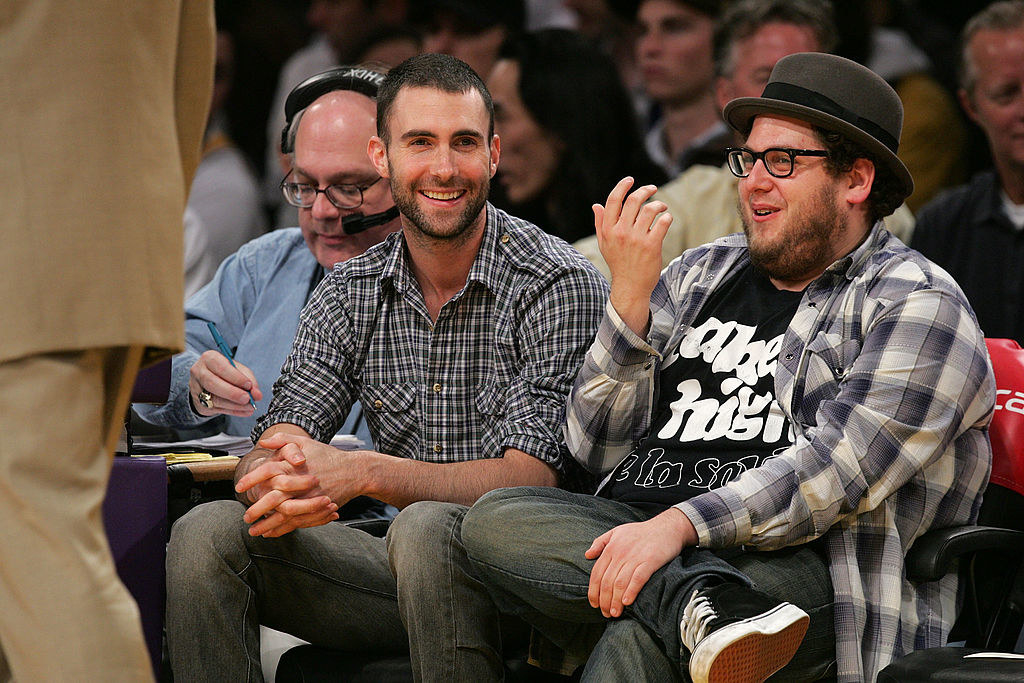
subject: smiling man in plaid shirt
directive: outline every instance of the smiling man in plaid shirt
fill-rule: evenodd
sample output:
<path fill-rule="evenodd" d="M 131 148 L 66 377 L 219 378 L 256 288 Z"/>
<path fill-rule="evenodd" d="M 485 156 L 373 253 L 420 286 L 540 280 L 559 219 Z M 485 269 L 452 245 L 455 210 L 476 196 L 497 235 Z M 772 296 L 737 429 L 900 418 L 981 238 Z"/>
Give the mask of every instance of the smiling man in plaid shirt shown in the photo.
<path fill-rule="evenodd" d="M 195 508 L 175 523 L 168 549 L 168 640 L 174 678 L 185 681 L 261 680 L 258 626 L 262 623 L 317 644 L 351 652 L 404 652 L 408 643 L 402 619 L 441 631 L 448 622 L 442 610 L 417 611 L 424 605 L 404 598 L 408 582 L 455 593 L 460 587 L 444 558 L 452 554 L 449 521 L 441 519 L 423 555 L 406 562 L 388 557 L 383 539 L 334 521 L 342 504 L 362 494 L 402 508 L 419 499 L 469 504 L 494 487 L 517 485 L 554 485 L 572 473 L 561 434 L 565 400 L 597 327 L 608 290 L 605 279 L 571 246 L 487 204 L 489 182 L 498 167 L 500 140 L 493 133 L 493 109 L 485 85 L 465 63 L 446 55 L 421 55 L 390 70 L 377 96 L 377 132 L 368 149 L 378 175 L 389 179 L 403 229 L 361 255 L 340 264 L 318 285 L 302 314 L 294 342 L 268 410 L 253 429 L 258 445 L 238 465 L 235 484 L 241 501 L 217 501 Z M 374 442 L 373 450 L 342 451 L 326 445 L 357 398 L 362 403 Z M 317 188 L 315 202 L 326 202 L 325 189 Z"/>
<path fill-rule="evenodd" d="M 734 99 L 723 111 L 729 124 L 747 137 L 744 147 L 729 151 L 746 232 L 688 251 L 660 274 L 660 243 L 671 220 L 649 186 L 633 190 L 626 178 L 595 211 L 599 241 L 614 277 L 604 319 L 568 402 L 567 444 L 579 463 L 606 478 L 596 497 L 540 488 L 507 488 L 483 496 L 464 517 L 460 537 L 492 603 L 531 622 L 542 635 L 571 651 L 594 625 L 603 629 L 583 677 L 631 680 L 761 681 L 783 666 L 782 680 L 814 678 L 834 664 L 839 681 L 870 681 L 890 660 L 913 649 L 942 645 L 955 614 L 956 576 L 930 584 L 912 584 L 904 574 L 904 555 L 926 530 L 974 521 L 992 461 L 986 431 L 993 410 L 994 383 L 981 331 L 962 292 L 947 274 L 888 234 L 880 221 L 913 190 L 912 178 L 896 155 L 902 120 L 900 100 L 883 80 L 860 65 L 832 55 L 801 53 L 780 59 L 761 97 Z"/>

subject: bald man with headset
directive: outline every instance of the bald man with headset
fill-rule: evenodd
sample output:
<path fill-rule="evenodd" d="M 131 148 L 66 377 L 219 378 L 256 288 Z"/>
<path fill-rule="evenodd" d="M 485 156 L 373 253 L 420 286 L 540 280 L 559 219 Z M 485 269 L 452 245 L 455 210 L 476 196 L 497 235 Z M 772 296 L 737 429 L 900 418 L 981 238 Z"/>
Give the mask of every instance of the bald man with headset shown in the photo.
<path fill-rule="evenodd" d="M 135 407 L 147 422 L 174 428 L 183 439 L 223 432 L 239 436 L 248 435 L 273 396 L 270 389 L 292 344 L 302 307 L 317 284 L 337 264 L 359 255 L 401 226 L 388 183 L 381 180 L 367 156 L 366 145 L 375 132 L 375 99 L 382 74 L 369 68 L 342 67 L 319 73 L 295 87 L 286 100 L 282 147 L 289 156 L 292 167 L 280 185 L 287 201 L 299 209 L 299 227 L 277 230 L 249 242 L 222 263 L 212 281 L 188 300 L 186 307 L 186 350 L 173 359 L 171 391 L 166 405 Z M 341 432 L 356 433 L 369 445 L 369 433 L 358 419 L 359 405 L 355 405 Z M 208 323 L 214 323 L 234 355 L 234 367 L 219 350 Z"/>

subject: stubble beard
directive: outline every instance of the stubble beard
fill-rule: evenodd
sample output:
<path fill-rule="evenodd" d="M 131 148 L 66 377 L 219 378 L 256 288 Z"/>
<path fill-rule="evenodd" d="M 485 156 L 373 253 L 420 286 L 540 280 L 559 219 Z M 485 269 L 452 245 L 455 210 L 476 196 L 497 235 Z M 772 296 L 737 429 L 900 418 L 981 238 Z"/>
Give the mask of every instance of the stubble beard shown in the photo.
<path fill-rule="evenodd" d="M 483 209 L 489 195 L 489 177 L 485 179 L 474 196 L 471 189 L 466 188 L 469 200 L 462 212 L 447 226 L 438 225 L 436 221 L 432 221 L 421 208 L 416 200 L 416 188 L 409 188 L 398 183 L 392 183 L 392 197 L 401 214 L 407 219 L 407 223 L 413 227 L 421 240 L 432 241 L 440 241 L 456 246 L 469 240 L 472 234 L 471 228 Z M 389 160 L 389 172 L 392 179 L 396 177 L 392 166 Z"/>
<path fill-rule="evenodd" d="M 846 220 L 840 215 L 832 189 L 824 185 L 813 199 L 808 212 L 800 216 L 793 216 L 787 230 L 776 243 L 768 243 L 754 233 L 747 214 L 741 205 L 739 208 L 752 264 L 774 279 L 786 282 L 797 282 L 805 279 L 810 275 L 821 271 L 832 263 L 835 243 L 847 230 Z"/>

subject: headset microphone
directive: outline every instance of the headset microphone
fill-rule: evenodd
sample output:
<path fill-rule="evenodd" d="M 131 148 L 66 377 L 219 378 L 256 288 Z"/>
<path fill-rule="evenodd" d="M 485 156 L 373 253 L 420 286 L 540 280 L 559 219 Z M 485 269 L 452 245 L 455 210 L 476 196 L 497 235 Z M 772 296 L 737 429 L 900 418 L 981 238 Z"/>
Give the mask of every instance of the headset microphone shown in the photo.
<path fill-rule="evenodd" d="M 374 69 L 348 66 L 329 70 L 313 76 L 296 86 L 287 97 L 284 108 L 285 114 L 285 123 L 281 136 L 281 148 L 283 153 L 290 154 L 294 152 L 294 131 L 290 131 L 294 118 L 303 110 L 324 94 L 339 90 L 355 91 L 375 100 L 384 75 Z M 386 211 L 374 214 L 365 215 L 358 213 L 342 217 L 342 230 L 349 236 L 386 223 L 396 218 L 400 214 L 396 206 Z"/>
<path fill-rule="evenodd" d="M 347 215 L 342 218 L 342 228 L 346 235 L 354 235 L 362 232 L 368 229 L 387 223 L 397 217 L 400 213 L 396 205 L 391 208 L 383 212 L 368 215 L 358 214 L 353 214 Z"/>

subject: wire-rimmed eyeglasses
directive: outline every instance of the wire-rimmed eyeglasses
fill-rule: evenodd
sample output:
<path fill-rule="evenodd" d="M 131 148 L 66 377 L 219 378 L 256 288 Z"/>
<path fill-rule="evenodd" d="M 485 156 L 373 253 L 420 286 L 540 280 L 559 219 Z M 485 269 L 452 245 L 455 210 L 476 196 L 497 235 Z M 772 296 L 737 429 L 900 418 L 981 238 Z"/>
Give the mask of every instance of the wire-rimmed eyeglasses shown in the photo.
<path fill-rule="evenodd" d="M 311 208 L 315 202 L 317 195 L 323 193 L 335 208 L 344 209 L 351 209 L 358 208 L 363 202 L 363 192 L 381 180 L 381 176 L 368 184 L 362 186 L 354 184 L 333 184 L 322 189 L 310 183 L 288 182 L 287 175 L 280 185 L 282 191 L 287 202 L 292 205 L 301 208 Z"/>
<path fill-rule="evenodd" d="M 749 149 L 741 148 L 730 148 L 726 150 L 729 169 L 735 176 L 743 178 L 748 176 L 757 160 L 761 160 L 769 174 L 778 178 L 784 178 L 789 176 L 793 173 L 795 156 L 829 157 L 829 152 L 825 150 L 815 150 L 784 148 L 769 148 L 760 152 L 755 152 Z"/>

